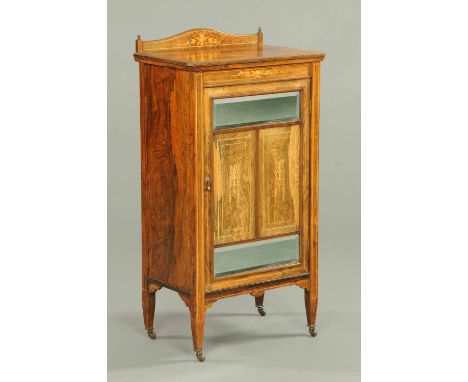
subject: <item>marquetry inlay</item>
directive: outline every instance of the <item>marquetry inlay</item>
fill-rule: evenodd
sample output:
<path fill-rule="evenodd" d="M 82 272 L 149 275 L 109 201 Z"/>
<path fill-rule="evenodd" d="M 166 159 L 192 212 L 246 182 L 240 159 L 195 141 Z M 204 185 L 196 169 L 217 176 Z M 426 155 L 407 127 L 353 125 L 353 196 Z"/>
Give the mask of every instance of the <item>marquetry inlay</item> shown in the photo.
<path fill-rule="evenodd" d="M 141 40 L 139 36 L 137 40 L 137 51 L 142 52 L 172 51 L 176 49 L 180 50 L 196 48 L 216 48 L 230 46 L 250 46 L 255 49 L 262 45 L 261 34 L 243 35 L 236 35 L 225 33 L 210 29 L 193 29 L 171 37 L 157 40 Z"/>
<path fill-rule="evenodd" d="M 265 69 L 259 69 L 245 70 L 241 71 L 238 73 L 238 77 L 244 79 L 254 79 L 261 78 L 267 76 L 273 76 L 280 70 L 276 69 L 276 70 L 272 68 L 267 68 Z"/>
<path fill-rule="evenodd" d="M 186 45 L 191 47 L 195 46 L 196 47 L 215 46 L 220 44 L 221 42 L 217 35 L 219 34 L 208 31 L 202 31 L 187 40 Z"/>

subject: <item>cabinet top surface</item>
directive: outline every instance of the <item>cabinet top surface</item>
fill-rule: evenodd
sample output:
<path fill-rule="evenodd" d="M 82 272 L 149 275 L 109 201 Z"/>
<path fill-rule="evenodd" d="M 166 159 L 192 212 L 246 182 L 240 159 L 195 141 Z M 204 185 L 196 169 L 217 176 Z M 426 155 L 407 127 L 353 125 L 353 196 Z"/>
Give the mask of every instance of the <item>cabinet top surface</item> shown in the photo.
<path fill-rule="evenodd" d="M 257 34 L 249 35 L 234 35 L 207 29 L 194 29 L 165 39 L 144 41 L 138 38 L 136 42 L 136 52 L 134 56 L 136 61 L 163 63 L 183 68 L 195 70 L 209 69 L 219 66 L 227 66 L 235 64 L 243 64 L 297 60 L 320 61 L 325 57 L 323 52 L 310 50 L 289 48 L 267 45 L 263 45 L 263 35 L 260 29 Z"/>

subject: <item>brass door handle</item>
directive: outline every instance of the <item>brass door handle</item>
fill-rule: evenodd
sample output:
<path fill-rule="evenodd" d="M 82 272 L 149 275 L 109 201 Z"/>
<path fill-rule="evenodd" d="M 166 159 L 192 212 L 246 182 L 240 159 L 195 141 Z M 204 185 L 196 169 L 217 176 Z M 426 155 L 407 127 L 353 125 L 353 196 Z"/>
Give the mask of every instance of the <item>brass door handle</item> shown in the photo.
<path fill-rule="evenodd" d="M 212 181 L 210 177 L 208 176 L 206 176 L 204 181 L 205 185 L 205 191 L 211 191 L 211 185 Z"/>

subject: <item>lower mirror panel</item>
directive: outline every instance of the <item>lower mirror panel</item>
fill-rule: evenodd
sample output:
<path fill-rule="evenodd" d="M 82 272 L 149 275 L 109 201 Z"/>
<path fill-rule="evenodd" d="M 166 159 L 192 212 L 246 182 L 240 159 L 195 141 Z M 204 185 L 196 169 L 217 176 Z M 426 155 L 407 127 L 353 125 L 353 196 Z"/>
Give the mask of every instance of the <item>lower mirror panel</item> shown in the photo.
<path fill-rule="evenodd" d="M 299 234 L 264 240 L 260 240 L 246 243 L 214 248 L 214 269 L 215 277 L 225 276 L 257 269 L 285 265 L 295 264 L 299 263 Z"/>

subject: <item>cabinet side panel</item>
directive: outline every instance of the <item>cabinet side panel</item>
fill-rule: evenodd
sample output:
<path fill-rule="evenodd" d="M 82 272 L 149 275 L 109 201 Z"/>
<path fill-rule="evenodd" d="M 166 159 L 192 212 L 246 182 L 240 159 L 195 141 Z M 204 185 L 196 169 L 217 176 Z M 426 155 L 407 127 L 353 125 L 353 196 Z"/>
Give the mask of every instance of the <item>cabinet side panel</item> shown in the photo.
<path fill-rule="evenodd" d="M 169 285 L 185 291 L 190 291 L 193 284 L 193 273 L 192 261 L 194 257 L 196 220 L 195 195 L 195 90 L 193 74 L 175 69 L 146 65 L 144 86 L 146 97 L 145 117 L 146 135 L 144 151 L 146 151 L 146 162 L 143 182 L 145 189 L 142 194 L 146 201 L 143 205 L 143 232 L 147 239 L 146 252 L 148 263 L 148 275 Z"/>

